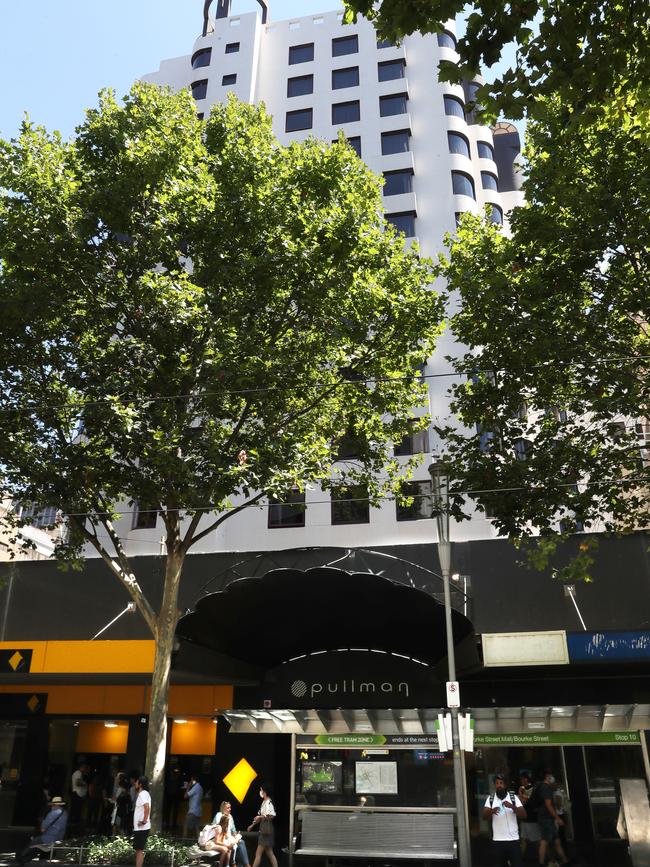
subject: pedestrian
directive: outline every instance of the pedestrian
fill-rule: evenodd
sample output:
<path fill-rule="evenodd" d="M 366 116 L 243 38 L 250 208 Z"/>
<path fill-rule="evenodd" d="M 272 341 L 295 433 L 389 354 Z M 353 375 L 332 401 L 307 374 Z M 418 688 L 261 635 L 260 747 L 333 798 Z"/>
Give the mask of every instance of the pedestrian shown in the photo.
<path fill-rule="evenodd" d="M 192 775 L 187 785 L 184 797 L 188 802 L 188 806 L 183 828 L 183 838 L 193 837 L 196 839 L 201 829 L 202 815 L 202 804 L 204 793 L 203 788 L 194 775 Z"/>
<path fill-rule="evenodd" d="M 496 867 L 522 867 L 522 855 L 520 845 L 518 818 L 525 818 L 526 813 L 521 801 L 515 791 L 507 791 L 504 773 L 497 773 L 494 778 L 495 792 L 487 798 L 483 810 L 483 818 L 491 820 L 492 827 L 492 850 Z"/>
<path fill-rule="evenodd" d="M 537 845 L 540 839 L 540 835 L 539 826 L 537 820 L 537 811 L 540 804 L 538 795 L 539 787 L 535 785 L 532 777 L 529 771 L 523 770 L 520 775 L 520 783 L 518 795 L 526 811 L 526 816 L 521 823 L 520 828 L 521 847 L 522 855 L 525 855 L 529 843 Z"/>
<path fill-rule="evenodd" d="M 79 763 L 71 778 L 71 786 L 70 823 L 78 830 L 82 830 L 85 822 L 85 817 L 88 793 L 88 786 L 87 775 L 90 768 L 84 759 Z"/>
<path fill-rule="evenodd" d="M 265 854 L 273 867 L 278 867 L 277 860 L 273 852 L 274 838 L 274 830 L 273 821 L 276 815 L 267 787 L 261 786 L 259 793 L 262 803 L 258 814 L 248 828 L 249 832 L 253 831 L 258 824 L 259 830 L 258 843 L 253 864 L 253 867 L 259 867 L 263 855 Z"/>
<path fill-rule="evenodd" d="M 227 816 L 229 820 L 229 833 L 235 838 L 238 834 L 234 819 L 232 815 L 232 807 L 231 803 L 227 801 L 222 801 L 219 810 L 215 815 L 213 822 L 214 825 L 218 825 L 223 816 Z M 235 863 L 241 867 L 250 867 L 246 845 L 244 840 L 240 837 L 235 853 Z"/>
<path fill-rule="evenodd" d="M 15 855 L 16 861 L 21 865 L 30 860 L 37 854 L 43 854 L 40 845 L 45 844 L 51 844 L 62 840 L 66 832 L 68 820 L 68 816 L 63 799 L 59 796 L 54 796 L 49 803 L 49 811 L 42 821 L 39 834 L 31 839 L 27 847 Z"/>
<path fill-rule="evenodd" d="M 539 846 L 539 865 L 546 865 L 546 856 L 549 846 L 553 846 L 561 864 L 567 864 L 568 860 L 561 843 L 559 836 L 558 829 L 564 825 L 564 821 L 558 813 L 553 802 L 556 780 L 552 770 L 548 768 L 544 774 L 543 781 L 539 788 L 540 806 L 538 810 L 538 821 L 541 838 Z"/>
<path fill-rule="evenodd" d="M 147 776 L 140 776 L 136 781 L 135 786 L 137 794 L 134 815 L 134 822 L 133 845 L 136 855 L 136 867 L 143 867 L 146 843 L 151 827 L 151 797 L 149 793 L 149 782 Z"/>

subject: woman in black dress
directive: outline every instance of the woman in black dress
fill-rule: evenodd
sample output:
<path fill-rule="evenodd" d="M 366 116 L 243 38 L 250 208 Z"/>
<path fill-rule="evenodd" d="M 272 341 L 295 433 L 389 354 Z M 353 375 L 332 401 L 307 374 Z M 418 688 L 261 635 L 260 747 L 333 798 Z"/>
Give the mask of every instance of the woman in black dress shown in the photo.
<path fill-rule="evenodd" d="M 273 852 L 274 838 L 274 832 L 273 821 L 275 817 L 275 810 L 268 791 L 262 786 L 259 792 L 262 802 L 259 812 L 248 829 L 250 831 L 254 830 L 257 825 L 259 825 L 259 832 L 258 843 L 252 867 L 259 867 L 263 855 L 265 854 L 273 867 L 278 867 L 277 860 Z"/>

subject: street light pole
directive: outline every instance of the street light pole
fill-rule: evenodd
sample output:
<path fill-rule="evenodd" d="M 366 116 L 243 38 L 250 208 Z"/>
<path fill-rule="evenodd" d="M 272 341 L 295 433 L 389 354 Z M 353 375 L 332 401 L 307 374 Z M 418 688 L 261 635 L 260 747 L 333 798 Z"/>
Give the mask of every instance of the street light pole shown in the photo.
<path fill-rule="evenodd" d="M 455 647 L 454 643 L 450 589 L 451 555 L 449 501 L 449 479 L 443 467 L 434 459 L 429 468 L 432 483 L 433 501 L 438 533 L 438 551 L 443 581 L 448 664 L 448 679 L 451 683 L 456 681 Z M 451 707 L 453 768 L 458 836 L 458 855 L 459 867 L 471 867 L 471 851 L 465 806 L 465 791 L 463 765 L 460 746 L 458 708 Z"/>

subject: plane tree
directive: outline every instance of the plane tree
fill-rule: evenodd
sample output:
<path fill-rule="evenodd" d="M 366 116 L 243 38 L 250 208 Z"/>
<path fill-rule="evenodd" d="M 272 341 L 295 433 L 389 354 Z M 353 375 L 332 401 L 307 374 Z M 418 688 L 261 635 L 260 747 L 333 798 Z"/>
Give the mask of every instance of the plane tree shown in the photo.
<path fill-rule="evenodd" d="M 82 568 L 84 552 L 93 551 L 126 590 L 156 642 L 148 732 L 146 770 L 152 781 L 154 821 L 161 813 L 171 655 L 178 616 L 178 593 L 187 556 L 194 546 L 242 511 L 308 485 L 365 485 L 374 504 L 396 487 L 401 472 L 390 456 L 390 444 L 411 430 L 413 407 L 422 404 L 427 390 L 419 371 L 441 328 L 444 309 L 430 286 L 432 267 L 383 220 L 381 182 L 342 139 L 333 145 L 312 139 L 280 147 L 264 108 L 231 101 L 214 107 L 207 123 L 198 118 L 192 96 L 138 83 L 121 103 L 107 90 L 70 140 L 25 121 L 17 140 L 0 142 L 0 339 L 0 468 L 2 491 L 16 502 L 55 505 L 69 530 L 56 545 L 59 562 Z M 159 603 L 144 595 L 118 525 L 124 511 L 155 510 L 164 524 L 164 580 Z M 350 429 L 363 444 L 357 460 L 337 463 L 337 440 Z"/>

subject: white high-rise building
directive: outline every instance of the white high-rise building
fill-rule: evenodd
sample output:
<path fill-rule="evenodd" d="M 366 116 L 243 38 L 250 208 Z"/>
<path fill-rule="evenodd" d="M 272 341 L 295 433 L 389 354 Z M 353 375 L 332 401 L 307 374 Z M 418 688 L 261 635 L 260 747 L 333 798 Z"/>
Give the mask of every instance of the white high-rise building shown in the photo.
<path fill-rule="evenodd" d="M 504 123 L 494 129 L 478 124 L 466 106 L 473 101 L 474 81 L 463 86 L 438 83 L 437 68 L 440 60 L 457 61 L 453 22 L 442 35 L 410 35 L 399 47 L 379 41 L 371 23 L 361 18 L 356 24 L 343 24 L 343 13 L 335 11 L 275 22 L 261 0 L 260 10 L 238 15 L 230 0 L 205 3 L 203 31 L 187 55 L 163 61 L 158 71 L 144 76 L 144 80 L 176 89 L 190 88 L 197 102 L 197 111 L 205 116 L 231 92 L 244 102 L 264 102 L 273 119 L 274 132 L 281 144 L 314 136 L 333 142 L 341 130 L 368 166 L 385 177 L 384 200 L 386 217 L 410 238 L 417 238 L 423 254 L 434 257 L 442 250 L 445 233 L 453 232 L 457 215 L 466 210 L 483 213 L 488 205 L 491 219 L 500 222 L 521 198 L 515 162 L 520 146 L 516 128 Z M 427 495 L 430 490 L 427 453 L 435 446 L 425 434 L 397 446 L 396 454 L 425 453 L 411 493 L 419 494 L 412 509 L 398 509 L 392 500 L 380 508 L 340 507 L 321 489 L 307 490 L 304 510 L 276 507 L 246 510 L 223 524 L 218 533 L 193 549 L 198 552 L 264 550 L 310 546 L 363 547 L 431 543 L 434 534 Z M 125 517 L 118 531 L 130 554 L 151 554 L 161 535 L 152 512 Z M 491 522 L 479 514 L 456 528 L 456 541 L 495 537 Z M 430 411 L 440 418 L 447 416 L 449 379 L 430 378 Z M 446 334 L 426 369 L 428 375 L 450 370 L 444 356 L 449 354 L 453 337 Z"/>

